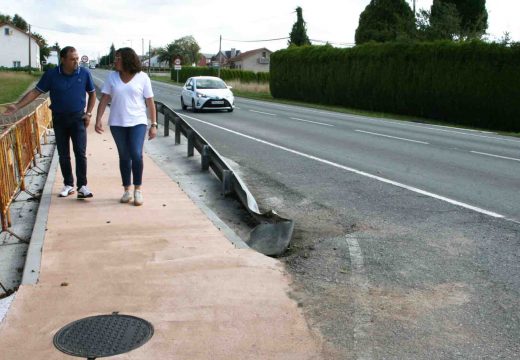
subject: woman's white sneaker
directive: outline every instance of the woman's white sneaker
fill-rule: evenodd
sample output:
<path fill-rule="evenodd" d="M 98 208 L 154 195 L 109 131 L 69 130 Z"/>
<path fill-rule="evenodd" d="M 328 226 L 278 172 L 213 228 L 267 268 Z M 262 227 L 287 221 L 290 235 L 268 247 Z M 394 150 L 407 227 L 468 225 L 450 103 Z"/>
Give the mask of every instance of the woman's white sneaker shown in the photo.
<path fill-rule="evenodd" d="M 134 205 L 137 206 L 141 206 L 143 203 L 143 196 L 141 190 L 135 190 L 134 193 Z"/>
<path fill-rule="evenodd" d="M 129 203 L 132 199 L 132 195 L 131 195 L 130 191 L 126 190 L 125 191 L 123 195 L 120 200 L 121 203 Z"/>

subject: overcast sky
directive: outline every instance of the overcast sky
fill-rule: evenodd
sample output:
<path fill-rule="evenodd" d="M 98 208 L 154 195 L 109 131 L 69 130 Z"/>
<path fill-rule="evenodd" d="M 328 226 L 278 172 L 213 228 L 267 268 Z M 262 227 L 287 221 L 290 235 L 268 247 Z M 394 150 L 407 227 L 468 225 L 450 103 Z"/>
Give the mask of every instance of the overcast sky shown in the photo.
<path fill-rule="evenodd" d="M 256 41 L 288 37 L 296 18 L 295 8 L 301 5 L 309 37 L 314 40 L 327 41 L 336 46 L 344 46 L 354 43 L 354 36 L 360 14 L 371 0 L 263 0 L 257 1 L 235 0 L 148 0 L 144 1 L 130 0 L 0 0 L 0 13 L 12 16 L 19 14 L 32 26 L 32 30 L 43 35 L 49 44 L 58 42 L 60 46 L 74 45 L 80 54 L 95 58 L 107 54 L 112 43 L 117 47 L 132 46 L 138 54 L 145 52 L 150 41 L 152 47 L 163 46 L 183 36 L 192 35 L 200 45 L 202 53 L 216 54 L 219 48 L 219 36 L 222 35 L 222 50 L 234 48 L 244 51 L 265 47 L 273 51 L 286 47 L 287 39 L 272 41 Z M 487 0 L 488 20 L 488 39 L 500 39 L 506 30 L 514 41 L 520 41 L 520 23 L 518 19 L 520 0 Z M 433 0 L 416 0 L 416 9 L 429 9 Z M 407 0 L 411 7 L 413 0 Z"/>

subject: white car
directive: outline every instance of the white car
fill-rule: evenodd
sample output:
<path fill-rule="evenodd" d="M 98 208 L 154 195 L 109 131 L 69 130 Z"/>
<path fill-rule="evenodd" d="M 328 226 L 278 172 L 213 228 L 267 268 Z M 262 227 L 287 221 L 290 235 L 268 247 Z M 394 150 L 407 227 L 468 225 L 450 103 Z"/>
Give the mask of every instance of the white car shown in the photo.
<path fill-rule="evenodd" d="M 196 76 L 188 79 L 184 85 L 181 94 L 181 106 L 184 111 L 190 106 L 193 112 L 197 112 L 203 109 L 211 109 L 226 110 L 231 113 L 234 109 L 234 97 L 230 86 L 227 86 L 223 80 L 217 77 L 207 76 Z"/>

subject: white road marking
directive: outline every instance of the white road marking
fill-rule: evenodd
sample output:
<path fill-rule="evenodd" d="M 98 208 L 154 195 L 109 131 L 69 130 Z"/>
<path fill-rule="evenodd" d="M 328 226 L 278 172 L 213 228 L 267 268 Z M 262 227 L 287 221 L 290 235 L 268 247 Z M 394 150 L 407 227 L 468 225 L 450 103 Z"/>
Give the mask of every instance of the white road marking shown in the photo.
<path fill-rule="evenodd" d="M 251 112 L 262 114 L 272 116 L 278 116 L 275 114 L 264 112 L 252 110 L 248 110 Z"/>
<path fill-rule="evenodd" d="M 428 126 L 444 128 L 452 130 L 461 130 L 465 131 L 482 133 L 487 134 L 496 134 L 496 133 L 491 131 L 487 131 L 471 129 L 460 128 L 453 126 L 451 126 L 437 125 L 432 124 Z"/>
<path fill-rule="evenodd" d="M 357 309 L 354 313 L 354 336 L 357 359 L 362 360 L 372 359 L 371 349 L 368 345 L 368 341 L 371 335 L 371 331 L 372 324 L 371 320 L 372 316 L 370 308 L 369 283 L 364 265 L 364 261 L 362 252 L 356 237 L 347 234 L 346 239 L 348 245 L 350 256 L 352 275 L 351 277 L 354 285 L 358 287 L 359 293 L 359 300 L 356 304 Z"/>
<path fill-rule="evenodd" d="M 483 155 L 493 157 L 505 159 L 516 161 L 520 161 L 520 159 L 497 155 L 482 152 L 474 151 L 470 151 L 471 153 Z"/>
<path fill-rule="evenodd" d="M 434 125 L 427 126 L 425 125 L 423 126 L 419 125 L 400 123 L 395 122 L 396 125 L 412 127 L 417 127 L 423 129 L 427 129 L 451 133 L 463 135 L 483 138 L 495 140 L 504 141 L 515 142 L 520 143 L 520 140 L 517 140 L 504 137 L 500 138 L 494 136 L 490 136 L 477 134 L 468 133 L 460 131 L 450 130 L 443 129 L 430 127 L 431 126 L 436 126 Z M 452 128 L 455 129 L 460 129 L 458 128 Z M 483 132 L 481 133 L 485 133 L 487 132 Z M 493 134 L 492 131 L 491 134 Z M 466 130 L 469 131 L 471 130 Z"/>
<path fill-rule="evenodd" d="M 99 82 L 104 82 L 105 80 L 101 78 L 100 78 L 97 76 L 91 73 L 92 77 L 96 80 L 101 81 Z"/>
<path fill-rule="evenodd" d="M 354 130 L 357 132 L 365 133 L 373 135 L 378 136 L 396 139 L 406 141 L 423 144 L 427 144 L 428 145 L 429 143 L 421 141 L 413 140 L 405 138 L 398 137 L 387 135 L 372 132 L 360 130 Z"/>
<path fill-rule="evenodd" d="M 392 185 L 423 195 L 427 196 L 480 213 L 497 218 L 503 218 L 510 221 L 516 221 L 511 219 L 506 219 L 505 216 L 497 213 L 474 206 L 430 192 L 411 186 L 378 176 L 326 160 L 295 150 L 260 139 L 208 122 L 186 115 L 182 115 L 185 117 L 193 120 L 234 134 L 257 142 L 307 158 L 325 164 L 347 171 Z"/>
<path fill-rule="evenodd" d="M 334 127 L 334 125 L 318 122 L 307 120 L 298 118 L 294 118 L 292 117 L 289 119 L 305 122 L 307 122 L 320 125 Z"/>
<path fill-rule="evenodd" d="M 381 122 L 390 124 L 394 124 L 399 126 L 412 127 L 459 134 L 464 135 L 484 138 L 502 141 L 514 142 L 518 143 L 520 140 L 509 138 L 505 136 L 501 137 L 489 136 L 485 135 L 468 133 L 462 131 L 468 131 L 484 133 L 489 133 L 484 131 L 446 126 L 425 124 L 423 125 L 417 125 L 409 122 L 387 118 L 375 118 L 367 116 L 352 114 L 335 112 L 331 111 L 317 110 L 303 107 L 299 107 L 295 105 L 283 105 L 274 103 L 270 103 L 270 105 L 286 109 L 297 109 L 304 112 L 322 114 L 342 119 L 343 120 L 348 120 L 345 118 L 352 118 L 364 121 Z M 261 103 L 261 101 L 247 99 L 247 101 Z M 444 127 L 448 129 L 439 128 Z M 244 99 L 240 100 L 244 102 Z M 452 129 L 454 130 L 447 130 Z"/>

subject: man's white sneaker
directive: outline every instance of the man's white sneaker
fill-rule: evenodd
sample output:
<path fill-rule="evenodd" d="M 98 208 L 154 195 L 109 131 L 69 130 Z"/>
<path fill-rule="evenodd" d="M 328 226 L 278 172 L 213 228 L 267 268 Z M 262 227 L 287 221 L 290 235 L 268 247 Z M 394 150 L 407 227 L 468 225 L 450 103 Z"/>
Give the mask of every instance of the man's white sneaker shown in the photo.
<path fill-rule="evenodd" d="M 88 188 L 84 185 L 78 190 L 77 198 L 80 199 L 90 198 L 94 196 L 93 195 Z"/>
<path fill-rule="evenodd" d="M 135 190 L 134 193 L 134 204 L 135 206 L 139 206 L 143 204 L 143 196 L 141 191 L 139 190 Z"/>
<path fill-rule="evenodd" d="M 130 192 L 131 191 L 125 190 L 123 195 L 120 200 L 121 203 L 128 203 L 132 200 L 132 196 Z"/>
<path fill-rule="evenodd" d="M 62 189 L 59 194 L 59 197 L 67 197 L 69 195 L 74 193 L 74 188 L 72 186 L 66 185 L 62 188 Z"/>

